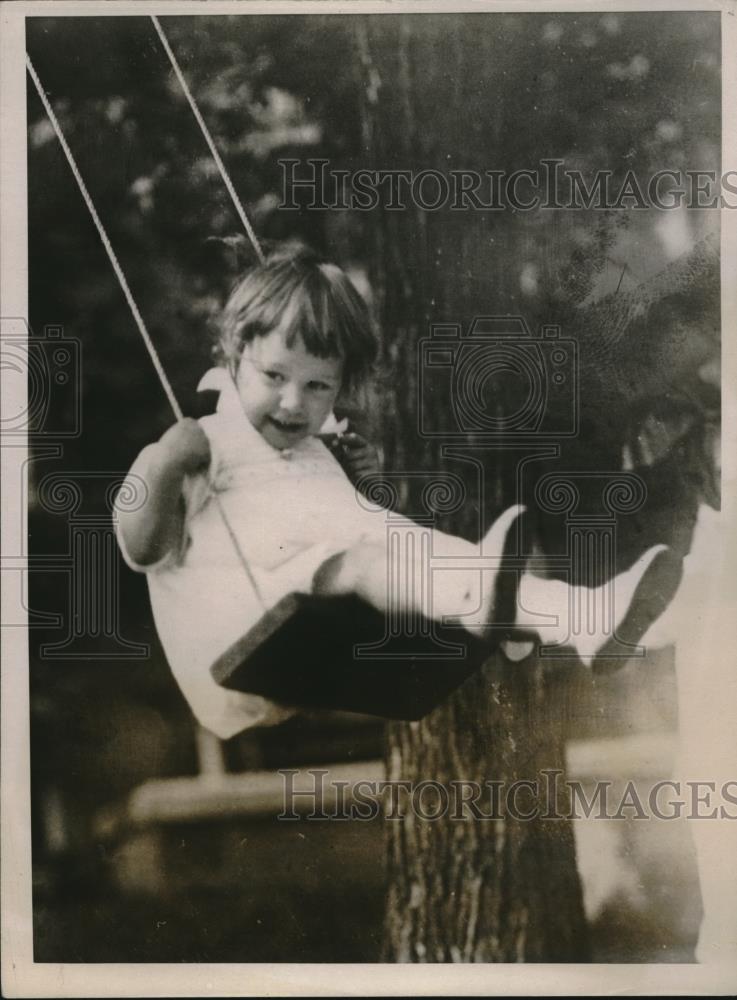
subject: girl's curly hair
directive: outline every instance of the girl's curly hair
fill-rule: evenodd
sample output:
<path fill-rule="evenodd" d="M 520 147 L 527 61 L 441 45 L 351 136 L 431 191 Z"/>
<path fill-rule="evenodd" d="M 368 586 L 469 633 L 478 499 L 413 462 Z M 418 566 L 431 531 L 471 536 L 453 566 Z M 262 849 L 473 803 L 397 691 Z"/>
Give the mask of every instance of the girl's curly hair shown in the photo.
<path fill-rule="evenodd" d="M 343 362 L 343 389 L 349 391 L 359 388 L 369 376 L 377 354 L 377 345 L 367 304 L 344 271 L 336 265 L 328 262 L 306 246 L 285 246 L 271 252 L 263 264 L 257 264 L 235 285 L 220 317 L 217 353 L 219 362 L 236 372 L 245 344 L 280 328 L 289 347 L 299 338 L 309 352 L 318 357 L 337 357 Z"/>

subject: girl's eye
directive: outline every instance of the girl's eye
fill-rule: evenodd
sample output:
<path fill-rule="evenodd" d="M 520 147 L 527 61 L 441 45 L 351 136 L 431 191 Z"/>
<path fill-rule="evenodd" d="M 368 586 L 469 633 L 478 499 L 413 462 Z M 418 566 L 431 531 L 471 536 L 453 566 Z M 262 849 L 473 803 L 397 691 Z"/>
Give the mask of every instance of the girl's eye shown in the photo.
<path fill-rule="evenodd" d="M 309 387 L 314 391 L 321 392 L 329 391 L 331 387 L 326 383 L 314 381 L 309 383 Z"/>
<path fill-rule="evenodd" d="M 284 380 L 284 376 L 279 372 L 267 370 L 263 372 L 263 373 L 267 380 L 275 384 L 280 384 Z"/>

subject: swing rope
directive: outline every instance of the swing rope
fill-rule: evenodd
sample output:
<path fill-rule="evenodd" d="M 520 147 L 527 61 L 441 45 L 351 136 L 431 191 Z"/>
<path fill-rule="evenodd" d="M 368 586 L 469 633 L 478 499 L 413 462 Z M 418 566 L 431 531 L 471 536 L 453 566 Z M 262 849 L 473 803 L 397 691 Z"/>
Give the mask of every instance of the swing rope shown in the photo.
<path fill-rule="evenodd" d="M 249 238 L 261 265 L 265 264 L 265 257 L 254 230 L 232 183 L 229 175 L 197 104 L 189 88 L 175 55 L 170 46 L 168 40 L 156 15 L 150 15 L 151 19 L 169 59 L 176 76 L 205 139 L 241 222 Z"/>
<path fill-rule="evenodd" d="M 177 420 L 181 421 L 184 416 L 161 362 L 157 351 L 131 292 L 127 280 L 73 156 L 64 136 L 63 132 L 28 54 L 26 54 L 26 66 L 64 153 L 113 268 L 124 295 L 149 354 L 155 370 Z M 261 592 L 226 514 L 220 498 L 216 493 L 212 493 L 213 498 L 223 523 L 228 533 L 237 555 L 262 610 L 266 612 L 266 604 Z"/>
<path fill-rule="evenodd" d="M 39 78 L 28 55 L 26 55 L 26 66 L 68 162 L 113 268 L 142 338 L 148 351 L 155 370 L 177 420 L 182 420 L 183 414 L 151 338 L 131 292 L 124 274 L 89 193 L 71 152 L 52 107 L 44 91 Z"/>

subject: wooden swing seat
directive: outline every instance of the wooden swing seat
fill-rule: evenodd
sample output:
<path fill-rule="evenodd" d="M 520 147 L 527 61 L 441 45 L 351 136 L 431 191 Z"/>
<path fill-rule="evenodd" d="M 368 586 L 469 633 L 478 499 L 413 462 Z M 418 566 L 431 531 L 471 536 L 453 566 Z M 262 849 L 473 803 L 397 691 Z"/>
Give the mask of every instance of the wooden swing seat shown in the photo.
<path fill-rule="evenodd" d="M 471 635 L 463 626 L 436 623 L 417 615 L 411 629 L 389 631 L 389 619 L 355 595 L 321 597 L 291 592 L 264 614 L 257 624 L 220 656 L 210 669 L 213 677 L 222 686 L 302 708 L 340 710 L 410 721 L 424 717 L 478 670 L 493 650 L 489 643 Z"/>
<path fill-rule="evenodd" d="M 223 653 L 211 668 L 212 676 L 221 686 L 303 708 L 340 710 L 410 721 L 421 719 L 440 704 L 488 661 L 510 630 L 508 626 L 490 626 L 483 638 L 474 636 L 459 624 L 438 624 L 418 615 L 409 627 L 391 630 L 388 618 L 354 594 L 330 597 L 290 593 L 272 608 L 250 630 Z M 684 572 L 682 557 L 668 549 L 654 559 L 637 585 L 625 617 L 592 664 L 595 673 L 604 673 L 621 668 L 628 659 L 627 646 L 635 646 L 672 600 Z M 514 572 L 499 571 L 493 621 L 508 622 L 515 616 L 516 580 Z M 515 629 L 518 639 L 536 641 L 533 634 Z"/>

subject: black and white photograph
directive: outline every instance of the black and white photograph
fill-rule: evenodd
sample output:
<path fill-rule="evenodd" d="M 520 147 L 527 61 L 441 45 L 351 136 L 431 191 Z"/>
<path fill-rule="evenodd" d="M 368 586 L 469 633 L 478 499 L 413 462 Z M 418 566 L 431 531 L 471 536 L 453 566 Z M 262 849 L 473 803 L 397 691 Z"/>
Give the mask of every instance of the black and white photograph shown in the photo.
<path fill-rule="evenodd" d="M 2 987 L 5 997 L 275 995 L 733 994 L 737 988 L 737 594 L 736 469 L 737 86 L 734 3 L 441 3 L 61 2 L 2 3 L 2 695 Z"/>

